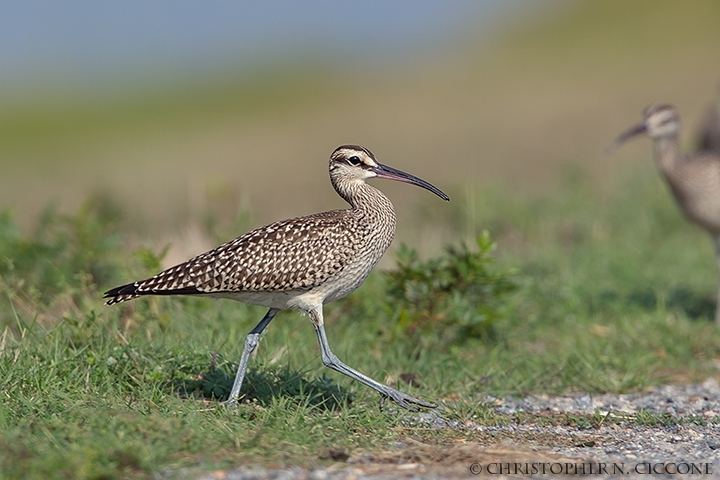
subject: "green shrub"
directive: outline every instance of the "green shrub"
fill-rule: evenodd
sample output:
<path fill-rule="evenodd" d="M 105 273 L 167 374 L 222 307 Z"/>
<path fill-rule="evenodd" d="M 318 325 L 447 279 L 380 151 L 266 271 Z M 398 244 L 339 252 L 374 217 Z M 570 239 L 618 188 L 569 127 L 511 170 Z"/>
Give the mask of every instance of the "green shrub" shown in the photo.
<path fill-rule="evenodd" d="M 51 306 L 60 296 L 76 305 L 87 290 L 96 291 L 95 285 L 105 285 L 117 279 L 120 266 L 116 260 L 120 245 L 120 239 L 115 226 L 120 217 L 117 211 L 109 207 L 100 199 L 91 199 L 74 215 L 60 214 L 53 206 L 46 209 L 35 228 L 29 233 L 24 233 L 8 210 L 0 212 L 0 313 L 0 326 L 8 319 L 2 317 L 9 314 L 15 308 L 26 306 L 36 314 L 40 306 Z M 14 308 L 5 308 L 11 304 Z"/>
<path fill-rule="evenodd" d="M 423 261 L 415 250 L 401 244 L 397 256 L 397 269 L 386 273 L 389 306 L 398 312 L 399 324 L 412 334 L 418 331 L 433 330 L 442 343 L 457 343 L 469 338 L 491 336 L 494 325 L 503 315 L 506 295 L 517 287 L 511 272 L 497 270 L 492 255 L 495 245 L 486 231 L 475 239 L 477 250 L 472 249 L 463 243 L 458 247 L 446 247 L 445 252 L 442 256 Z"/>

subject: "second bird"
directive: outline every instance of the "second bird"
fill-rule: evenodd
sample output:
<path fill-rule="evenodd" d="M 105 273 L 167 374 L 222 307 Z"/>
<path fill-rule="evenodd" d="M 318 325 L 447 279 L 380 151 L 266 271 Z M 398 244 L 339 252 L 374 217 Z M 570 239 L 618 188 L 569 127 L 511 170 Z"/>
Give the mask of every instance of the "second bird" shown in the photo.
<path fill-rule="evenodd" d="M 656 104 L 645 110 L 643 121 L 621 134 L 609 148 L 613 149 L 635 135 L 645 134 L 654 140 L 654 159 L 668 184 L 677 202 L 686 216 L 692 221 L 706 230 L 712 236 L 715 246 L 718 266 L 720 270 L 720 154 L 710 151 L 702 151 L 692 154 L 682 154 L 679 149 L 678 138 L 680 127 L 680 118 L 675 108 L 665 104 Z M 720 287 L 718 293 L 715 320 L 720 327 Z"/>
<path fill-rule="evenodd" d="M 405 182 L 425 188 L 445 200 L 450 200 L 447 195 L 429 183 L 405 172 L 380 164 L 369 150 L 360 146 L 346 145 L 335 149 L 329 160 L 330 180 L 337 193 L 350 205 L 349 209 L 330 211 L 282 221 L 260 228 L 147 279 L 113 288 L 104 294 L 110 305 L 146 295 L 189 295 L 231 299 L 268 308 L 266 315 L 247 336 L 228 404 L 236 407 L 251 352 L 257 347 L 260 335 L 280 310 L 295 309 L 307 314 L 314 325 L 321 350 L 321 358 L 325 365 L 366 385 L 405 408 L 427 407 L 432 409 L 436 405 L 411 396 L 376 381 L 342 363 L 330 349 L 324 328 L 323 304 L 345 297 L 361 285 L 388 248 L 395 234 L 396 218 L 393 206 L 384 194 L 365 182 L 374 177 Z"/>

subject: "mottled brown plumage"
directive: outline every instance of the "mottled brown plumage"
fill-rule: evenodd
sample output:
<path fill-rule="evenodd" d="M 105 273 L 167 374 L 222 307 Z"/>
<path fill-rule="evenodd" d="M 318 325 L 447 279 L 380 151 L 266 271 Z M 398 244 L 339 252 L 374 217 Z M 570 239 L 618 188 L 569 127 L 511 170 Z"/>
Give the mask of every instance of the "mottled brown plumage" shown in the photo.
<path fill-rule="evenodd" d="M 679 148 L 678 139 L 680 120 L 676 109 L 669 105 L 657 104 L 650 107 L 645 111 L 643 121 L 620 135 L 612 146 L 615 147 L 630 138 L 640 134 L 646 134 L 653 139 L 655 160 L 682 211 L 689 219 L 703 228 L 711 235 L 715 244 L 718 266 L 720 270 L 720 153 L 705 150 L 692 154 L 682 154 Z M 720 291 L 719 289 L 716 313 L 716 321 L 720 326 Z"/>
<path fill-rule="evenodd" d="M 370 177 L 386 178 L 414 184 L 429 190 L 446 200 L 447 196 L 431 184 L 411 175 L 378 163 L 370 151 L 360 146 L 347 145 L 337 148 L 330 157 L 329 168 L 331 183 L 339 195 L 349 203 L 351 208 L 320 213 L 277 222 L 255 230 L 149 278 L 111 289 L 105 293 L 108 306 L 146 295 L 193 295 L 232 299 L 250 304 L 264 306 L 270 309 L 263 320 L 248 335 L 229 403 L 236 404 L 249 356 L 257 344 L 259 335 L 278 312 L 284 309 L 297 309 L 308 314 L 316 328 L 324 364 L 362 382 L 406 408 L 414 404 L 429 407 L 434 405 L 404 394 L 372 380 L 340 362 L 329 349 L 323 326 L 322 304 L 347 296 L 362 283 L 390 245 L 395 233 L 396 218 L 392 203 L 381 192 L 364 182 Z"/>
<path fill-rule="evenodd" d="M 277 222 L 255 230 L 191 259 L 186 262 L 163 271 L 151 278 L 128 285 L 127 290 L 133 293 L 124 294 L 123 286 L 107 304 L 117 303 L 145 294 L 203 294 L 208 295 L 224 293 L 282 291 L 292 290 L 305 291 L 318 287 L 346 267 L 352 256 L 368 238 L 372 232 L 366 226 L 358 225 L 357 215 L 353 215 L 351 210 L 337 210 Z"/>

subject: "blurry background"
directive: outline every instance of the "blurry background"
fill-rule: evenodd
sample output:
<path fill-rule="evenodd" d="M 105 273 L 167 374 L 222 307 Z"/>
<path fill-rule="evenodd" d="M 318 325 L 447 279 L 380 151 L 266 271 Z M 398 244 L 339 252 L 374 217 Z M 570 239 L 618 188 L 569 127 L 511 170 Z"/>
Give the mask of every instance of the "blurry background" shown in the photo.
<path fill-rule="evenodd" d="M 5 2 L 0 8 L 0 209 L 11 209 L 23 225 L 30 226 L 50 202 L 71 213 L 89 199 L 121 207 L 130 232 L 141 242 L 174 243 L 169 262 L 214 246 L 194 224 L 211 213 L 216 221 L 251 228 L 279 219 L 344 206 L 329 184 L 326 165 L 329 154 L 340 144 L 355 143 L 369 147 L 380 161 L 420 176 L 450 193 L 457 208 L 471 208 L 477 189 L 491 189 L 509 197 L 553 191 L 567 184 L 567 177 L 586 176 L 598 187 L 633 168 L 653 169 L 649 141 L 640 139 L 610 157 L 602 151 L 620 131 L 638 121 L 645 106 L 658 101 L 676 104 L 684 118 L 683 145 L 693 149 L 693 133 L 705 109 L 716 96 L 720 79 L 720 2 L 628 1 L 547 2 L 454 0 L 449 2 L 407 1 L 218 2 Z M 442 220 L 445 205 L 426 191 L 375 180 L 398 207 L 401 239 L 413 234 L 412 244 L 428 250 L 456 234 L 427 223 L 428 213 Z M 244 232 L 238 227 L 227 238 Z"/>

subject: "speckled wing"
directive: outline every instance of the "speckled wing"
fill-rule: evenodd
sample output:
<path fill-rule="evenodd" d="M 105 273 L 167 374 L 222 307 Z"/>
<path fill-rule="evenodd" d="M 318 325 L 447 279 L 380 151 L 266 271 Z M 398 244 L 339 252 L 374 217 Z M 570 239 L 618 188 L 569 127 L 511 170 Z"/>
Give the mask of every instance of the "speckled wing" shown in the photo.
<path fill-rule="evenodd" d="M 118 287 L 105 292 L 106 304 L 111 305 L 145 295 L 207 295 L 237 292 L 273 292 L 293 290 L 309 290 L 321 284 L 344 268 L 361 242 L 357 223 L 348 218 L 342 219 L 338 217 L 352 216 L 348 210 L 336 210 L 277 222 L 246 234 L 178 265 L 163 271 L 151 278 Z"/>

